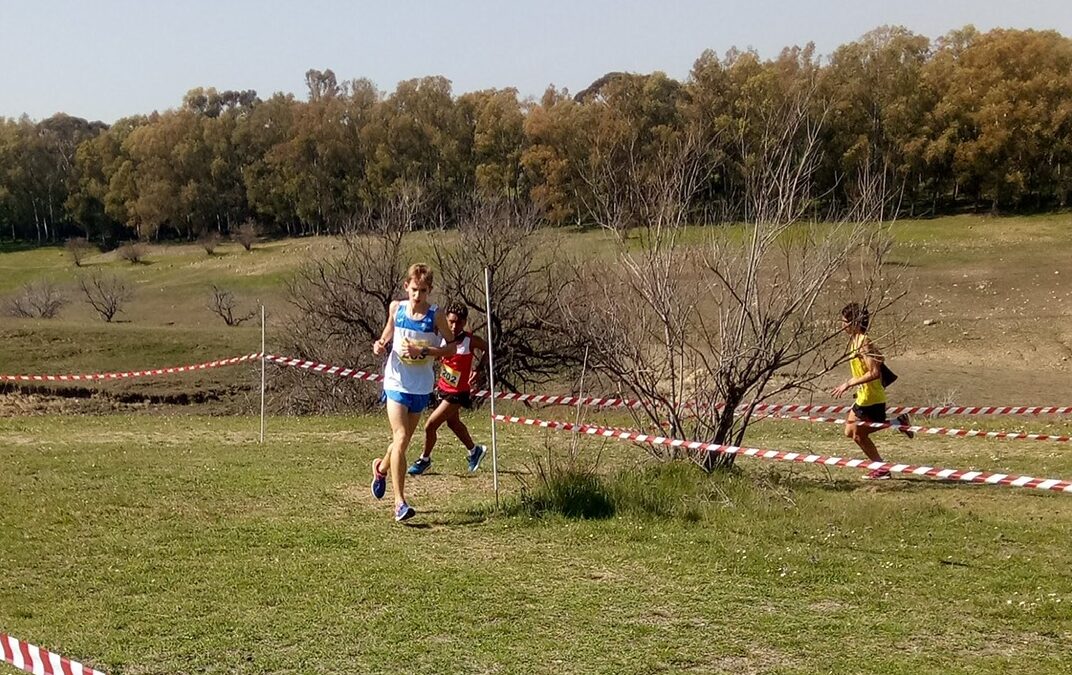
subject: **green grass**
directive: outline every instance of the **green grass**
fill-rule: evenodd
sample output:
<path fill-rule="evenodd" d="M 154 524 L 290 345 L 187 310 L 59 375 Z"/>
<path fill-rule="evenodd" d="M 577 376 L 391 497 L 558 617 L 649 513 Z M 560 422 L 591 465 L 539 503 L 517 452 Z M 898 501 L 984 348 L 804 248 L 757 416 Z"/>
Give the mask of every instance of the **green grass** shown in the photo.
<path fill-rule="evenodd" d="M 982 486 L 955 486 L 908 479 L 867 485 L 854 472 L 741 460 L 733 473 L 707 476 L 688 466 L 656 467 L 641 450 L 622 443 L 583 441 L 583 458 L 601 453 L 600 473 L 618 505 L 612 518 L 585 520 L 495 512 L 488 462 L 478 475 L 465 472 L 464 453 L 446 436 L 431 474 L 410 481 L 407 493 L 421 512 L 409 528 L 392 522 L 388 505 L 367 495 L 367 467 L 386 442 L 386 422 L 379 418 L 270 419 L 268 444 L 256 444 L 256 419 L 147 416 L 13 418 L 0 421 L 0 630 L 113 673 L 574 672 L 1063 672 L 1072 633 L 1072 557 L 1070 496 Z M 1072 475 L 1072 456 L 1056 445 L 932 439 L 914 442 L 882 438 L 891 457 L 961 465 L 985 456 L 989 467 Z M 516 501 L 537 457 L 561 451 L 567 439 L 515 426 L 500 428 L 503 505 Z M 782 423 L 756 427 L 756 444 L 847 454 L 835 428 Z M 484 439 L 488 428 L 479 421 L 473 430 Z"/>
<path fill-rule="evenodd" d="M 88 350 L 83 358 L 49 351 L 49 344 L 62 344 L 70 333 L 84 330 L 92 340 L 103 339 L 123 348 L 145 342 L 139 354 L 150 361 L 173 354 L 154 350 L 152 340 L 145 341 L 145 329 L 167 329 L 172 343 L 182 342 L 190 356 L 203 354 L 206 347 L 224 346 L 244 353 L 259 342 L 253 328 L 230 329 L 208 309 L 213 284 L 234 291 L 241 307 L 251 309 L 264 302 L 269 312 L 269 343 L 287 321 L 286 284 L 305 260 L 341 253 L 342 245 L 337 239 L 324 237 L 264 242 L 248 253 L 235 243 L 222 244 L 211 257 L 195 244 L 150 245 L 145 264 L 132 265 L 118 259 L 115 252 L 87 257 L 83 268 L 75 268 L 61 247 L 26 248 L 9 245 L 0 250 L 0 303 L 27 283 L 47 279 L 59 285 L 70 301 L 56 321 L 36 320 L 18 322 L 5 318 L 0 324 L 8 360 L 31 366 L 59 361 L 65 367 L 86 371 L 100 368 L 99 354 Z M 987 265 L 1016 274 L 1036 266 L 1037 261 L 1053 259 L 1058 252 L 1072 249 L 1072 214 L 1006 218 L 967 216 L 897 222 L 892 228 L 897 243 L 892 258 L 918 278 L 917 296 L 948 276 L 960 278 L 964 266 L 974 275 Z M 83 301 L 77 286 L 78 274 L 101 271 L 120 276 L 134 288 L 135 296 L 115 326 L 106 326 Z M 553 232 L 557 245 L 553 248 L 588 258 L 612 255 L 611 237 L 601 230 Z M 409 243 L 415 254 L 431 259 L 429 234 L 415 233 Z M 706 229 L 690 227 L 683 237 L 690 242 L 701 242 Z"/>
<path fill-rule="evenodd" d="M 565 454 L 570 437 L 516 426 L 500 428 L 501 509 L 495 509 L 488 468 L 469 476 L 463 454 L 446 434 L 431 474 L 410 482 L 409 495 L 421 513 L 409 528 L 392 523 L 389 505 L 368 496 L 367 467 L 387 442 L 386 422 L 379 417 L 270 419 L 268 444 L 256 445 L 257 420 L 246 417 L 51 414 L 0 419 L 0 630 L 113 673 L 574 672 L 1063 672 L 1072 636 L 1071 503 L 1068 495 L 907 479 L 870 485 L 848 470 L 740 459 L 735 472 L 707 476 L 688 465 L 657 466 L 639 447 L 582 438 L 579 465 L 599 471 L 540 496 L 539 463 Z M 916 284 L 908 303 L 920 302 L 914 322 L 935 316 L 941 323 L 910 337 L 917 359 L 894 358 L 903 402 L 923 404 L 955 387 L 971 392 L 961 403 L 1063 403 L 1068 366 L 1050 346 L 1064 340 L 1067 295 L 1058 284 L 1069 268 L 1070 215 L 1016 218 L 961 217 L 896 223 L 894 256 Z M 86 265 L 126 277 L 138 290 L 122 323 L 104 324 L 76 301 L 55 321 L 0 319 L 0 372 L 90 372 L 193 363 L 258 350 L 258 327 L 228 328 L 205 307 L 213 283 L 269 306 L 269 351 L 285 318 L 284 284 L 304 258 L 331 254 L 335 239 L 266 242 L 250 255 L 229 244 L 210 257 L 194 245 L 152 246 L 145 265 L 130 265 L 99 254 Z M 1067 444 L 883 436 L 878 445 L 890 459 L 910 463 L 1071 478 L 1072 457 Z M 210 415 L 250 409 L 257 373 L 243 367 L 101 386 L 133 395 L 203 392 L 221 397 L 195 409 Z M 29 281 L 48 278 L 70 289 L 77 274 L 60 248 L 28 249 L 0 248 L 0 299 Z M 856 456 L 836 426 L 767 421 L 755 425 L 747 444 L 782 450 Z M 1072 421 L 942 419 L 935 425 L 1070 433 Z M 562 249 L 585 256 L 609 255 L 606 232 L 564 232 Z M 622 415 L 586 413 L 587 422 L 631 425 Z M 572 410 L 520 413 L 572 420 Z M 573 508 L 603 518 L 567 518 L 559 514 Z M 414 250 L 428 252 L 426 234 L 412 240 Z M 0 413 L 19 406 L 0 396 Z"/>

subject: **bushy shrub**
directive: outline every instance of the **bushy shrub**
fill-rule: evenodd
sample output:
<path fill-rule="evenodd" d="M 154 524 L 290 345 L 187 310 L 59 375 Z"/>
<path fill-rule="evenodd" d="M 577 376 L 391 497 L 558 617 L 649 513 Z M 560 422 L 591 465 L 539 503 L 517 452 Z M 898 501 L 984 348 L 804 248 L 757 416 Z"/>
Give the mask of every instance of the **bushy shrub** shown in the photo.
<path fill-rule="evenodd" d="M 63 306 L 67 304 L 67 300 L 53 283 L 49 281 L 42 281 L 28 284 L 22 287 L 15 296 L 9 300 L 7 308 L 10 315 L 23 318 L 34 318 L 51 319 L 56 317 Z"/>
<path fill-rule="evenodd" d="M 117 250 L 117 254 L 120 258 L 133 264 L 137 264 L 143 262 L 147 254 L 148 250 L 147 246 L 141 242 L 133 241 L 122 244 Z"/>
<path fill-rule="evenodd" d="M 221 244 L 221 236 L 216 230 L 210 230 L 201 234 L 198 240 L 198 244 L 205 250 L 208 255 L 213 255 L 216 249 Z"/>
<path fill-rule="evenodd" d="M 245 221 L 233 235 L 234 240 L 241 244 L 247 252 L 251 251 L 254 243 L 257 241 L 260 235 L 260 229 L 253 221 Z"/>

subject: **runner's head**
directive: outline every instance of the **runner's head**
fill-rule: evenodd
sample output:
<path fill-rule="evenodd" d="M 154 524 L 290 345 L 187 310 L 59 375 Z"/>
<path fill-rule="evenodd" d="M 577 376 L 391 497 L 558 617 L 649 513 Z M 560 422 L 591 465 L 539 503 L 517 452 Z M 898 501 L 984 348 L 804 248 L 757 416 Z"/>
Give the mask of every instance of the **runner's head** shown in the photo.
<path fill-rule="evenodd" d="M 406 291 L 409 300 L 415 303 L 422 303 L 427 302 L 433 283 L 433 274 L 429 266 L 425 264 L 418 263 L 410 266 L 407 272 L 403 287 Z"/>
<path fill-rule="evenodd" d="M 850 334 L 863 334 L 867 332 L 869 325 L 870 317 L 869 310 L 858 303 L 852 302 L 841 309 L 842 330 Z"/>
<path fill-rule="evenodd" d="M 468 309 L 465 303 L 457 300 L 450 303 L 446 309 L 446 318 L 447 322 L 455 336 L 459 336 L 466 326 L 468 314 Z"/>

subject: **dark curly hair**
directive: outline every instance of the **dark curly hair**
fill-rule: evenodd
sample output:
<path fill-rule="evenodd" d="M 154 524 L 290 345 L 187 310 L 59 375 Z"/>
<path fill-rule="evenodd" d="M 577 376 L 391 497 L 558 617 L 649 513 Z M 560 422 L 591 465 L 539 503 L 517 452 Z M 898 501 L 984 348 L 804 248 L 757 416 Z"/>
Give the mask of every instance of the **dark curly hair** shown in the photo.
<path fill-rule="evenodd" d="M 841 309 L 841 316 L 845 321 L 854 326 L 859 330 L 864 333 L 868 330 L 870 318 L 870 314 L 868 309 L 856 302 L 851 302 Z"/>
<path fill-rule="evenodd" d="M 455 314 L 459 319 L 466 320 L 468 316 L 468 310 L 467 306 L 463 301 L 453 300 L 445 307 L 444 315 L 451 314 Z"/>

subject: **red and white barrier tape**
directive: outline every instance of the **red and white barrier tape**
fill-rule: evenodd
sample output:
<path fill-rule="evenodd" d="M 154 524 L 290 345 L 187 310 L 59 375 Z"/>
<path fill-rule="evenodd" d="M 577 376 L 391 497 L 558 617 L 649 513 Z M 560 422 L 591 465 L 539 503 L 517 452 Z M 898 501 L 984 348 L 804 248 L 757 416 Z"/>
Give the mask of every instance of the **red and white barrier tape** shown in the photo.
<path fill-rule="evenodd" d="M 0 381 L 91 381 L 124 379 L 182 373 L 228 366 L 261 359 L 262 353 L 252 353 L 246 355 L 191 365 L 134 371 L 82 374 L 40 375 L 0 375 Z M 1071 406 L 894 406 L 887 409 L 890 414 L 906 413 L 927 416 L 951 415 L 984 416 L 1015 415 L 1019 416 L 1058 415 L 1072 414 Z M 535 404 L 637 409 L 643 407 L 642 401 L 613 397 L 581 397 L 569 395 L 526 394 L 506 392 L 498 392 L 495 398 Z M 315 361 L 270 354 L 265 354 L 263 359 L 280 365 L 367 381 L 383 381 L 382 375 L 353 368 L 332 365 Z M 767 415 L 846 414 L 853 408 L 849 405 L 777 404 L 757 404 L 754 409 L 755 414 Z M 491 392 L 480 390 L 472 394 L 476 398 L 485 398 Z"/>
<path fill-rule="evenodd" d="M 1072 437 L 1064 435 L 1056 435 L 1020 432 L 989 431 L 934 427 L 926 427 L 915 425 L 902 425 L 888 422 L 882 423 L 862 421 L 857 420 L 855 425 L 878 429 L 889 428 L 900 431 L 907 431 L 932 435 L 938 435 L 958 437 L 981 437 L 997 439 L 1050 441 L 1055 442 L 1072 442 Z M 848 423 L 847 419 L 797 415 L 773 415 L 777 419 L 784 419 L 823 423 L 842 424 Z"/>
<path fill-rule="evenodd" d="M 331 365 L 314 361 L 269 354 L 266 354 L 265 361 L 289 367 L 293 367 L 318 373 L 335 375 L 348 378 L 370 381 L 380 381 L 384 379 L 382 375 L 345 367 Z"/>
<path fill-rule="evenodd" d="M 571 406 L 578 405 L 608 408 L 629 408 L 636 409 L 642 407 L 642 402 L 634 400 L 609 397 L 580 397 L 564 395 L 522 394 L 516 393 L 500 392 L 496 394 L 496 399 L 511 400 L 522 402 L 555 405 Z M 487 397 L 490 393 L 484 389 L 472 394 L 480 398 Z"/>
<path fill-rule="evenodd" d="M 500 392 L 495 395 L 497 399 L 525 402 L 564 405 L 586 405 L 606 407 L 639 407 L 641 402 L 614 398 L 559 396 L 536 394 L 523 394 L 507 392 Z M 382 375 L 357 369 L 331 365 L 315 361 L 269 354 L 265 358 L 270 362 L 285 366 L 298 368 L 314 372 L 368 381 L 384 381 Z M 473 398 L 485 398 L 491 393 L 486 390 L 480 390 L 473 393 Z"/>
<path fill-rule="evenodd" d="M 1072 414 L 1072 407 L 1062 406 L 892 406 L 886 411 L 890 414 L 895 415 L 904 413 L 925 416 L 1019 416 L 1064 415 Z M 845 414 L 853 410 L 851 405 L 771 404 L 759 404 L 754 408 L 755 413 L 775 415 L 784 414 L 788 415 L 805 414 Z"/>
<path fill-rule="evenodd" d="M 997 416 L 1006 415 L 1027 416 L 1072 414 L 1072 407 L 1068 406 L 892 406 L 887 410 L 891 415 L 904 413 L 927 416 L 953 415 L 966 416 Z M 496 399 L 551 405 L 578 405 L 609 408 L 639 408 L 643 406 L 642 401 L 613 397 L 580 397 L 568 395 L 523 394 L 518 393 L 498 392 Z M 313 361 L 268 354 L 265 358 L 271 362 L 312 371 L 371 381 L 382 381 L 383 377 L 378 374 Z M 797 415 L 813 413 L 820 414 L 845 414 L 852 410 L 852 405 L 802 404 L 757 404 L 754 409 L 755 414 L 772 415 L 786 414 Z M 472 395 L 478 399 L 489 396 L 488 390 L 479 390 Z"/>
<path fill-rule="evenodd" d="M 105 675 L 104 673 L 20 640 L 0 632 L 0 653 L 4 661 L 15 667 L 36 675 Z"/>
<path fill-rule="evenodd" d="M 674 439 L 627 431 L 617 431 L 599 426 L 496 415 L 495 420 L 563 431 L 574 431 L 585 434 L 654 445 L 662 445 L 730 454 L 738 454 L 768 460 L 815 464 L 872 470 L 884 469 L 894 473 L 930 477 L 952 481 L 1021 487 L 1072 494 L 1072 481 L 1057 479 L 1049 479 L 976 471 L 970 471 L 884 462 L 875 462 L 865 459 L 854 459 L 753 448 L 748 448 Z"/>
<path fill-rule="evenodd" d="M 46 375 L 0 375 L 0 380 L 7 381 L 90 381 L 123 379 L 189 372 L 234 365 L 245 362 L 261 359 L 261 353 L 252 353 L 246 355 L 198 364 L 136 371 L 82 374 Z"/>

